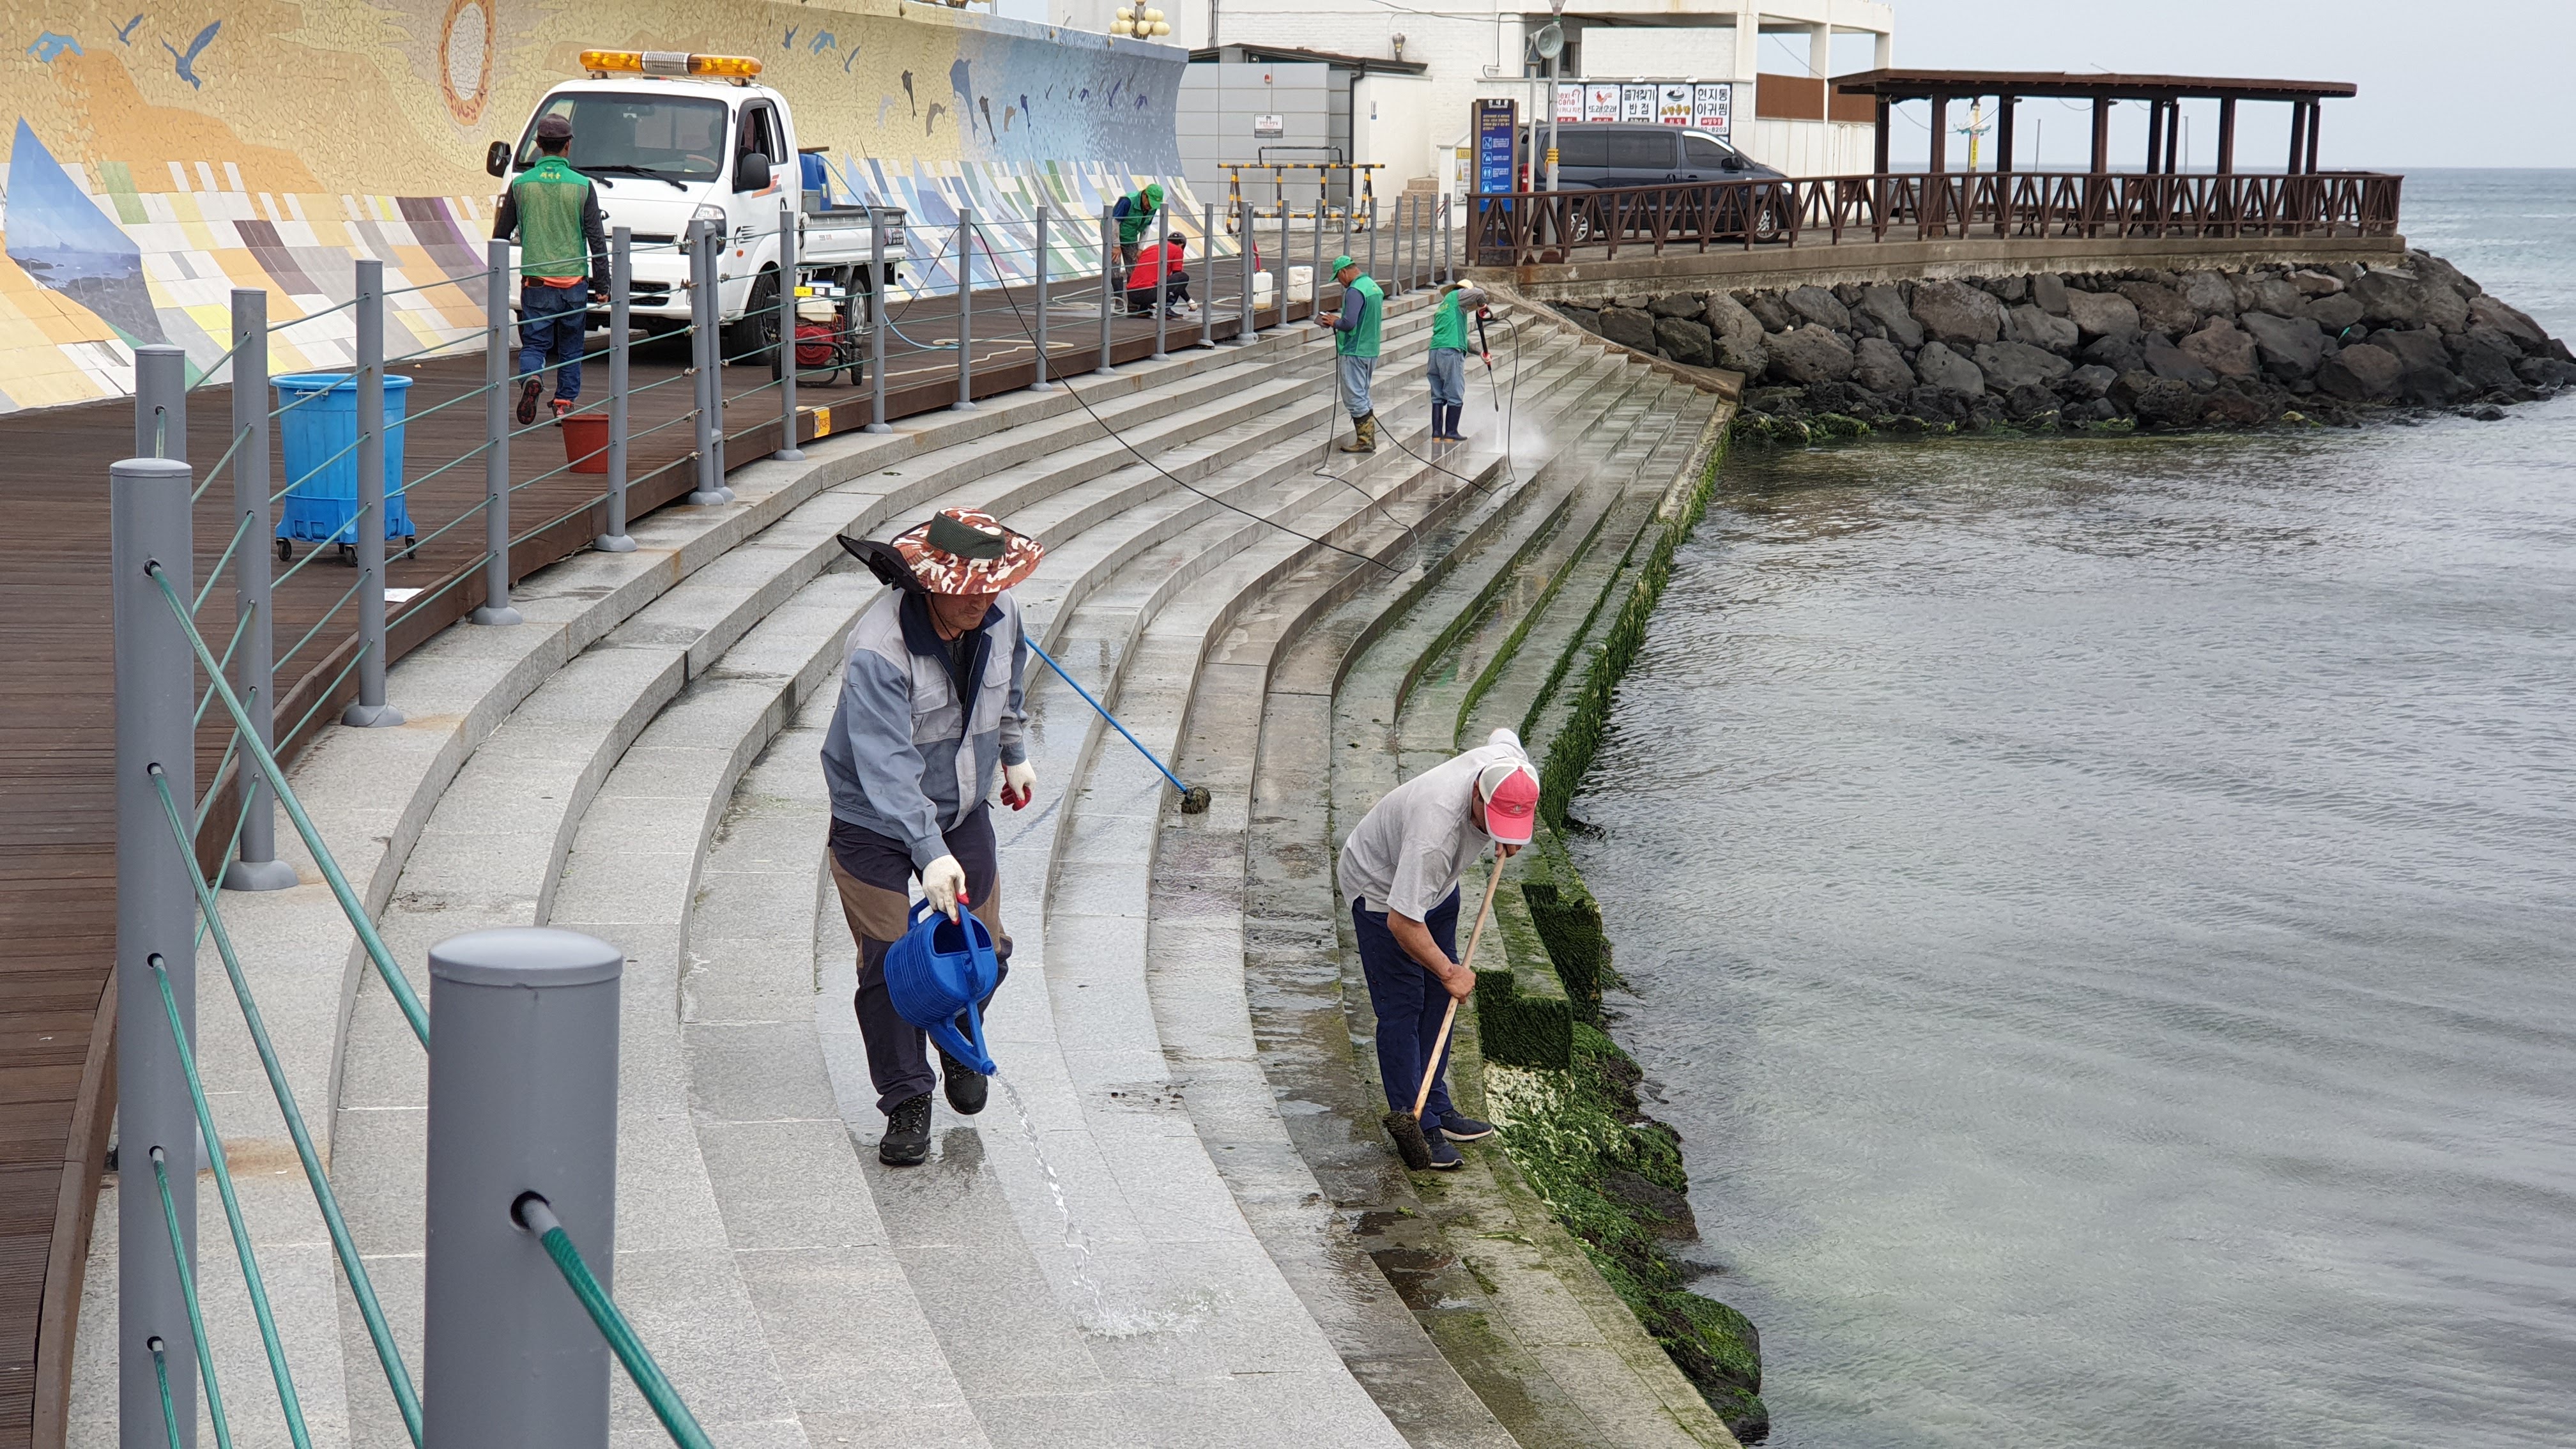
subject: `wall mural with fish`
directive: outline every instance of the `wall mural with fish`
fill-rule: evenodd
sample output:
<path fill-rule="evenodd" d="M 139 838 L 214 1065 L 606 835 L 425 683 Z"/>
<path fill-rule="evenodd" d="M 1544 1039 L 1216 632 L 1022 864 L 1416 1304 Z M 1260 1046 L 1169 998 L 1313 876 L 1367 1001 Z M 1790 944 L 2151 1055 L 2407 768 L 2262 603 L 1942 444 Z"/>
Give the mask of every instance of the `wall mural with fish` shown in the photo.
<path fill-rule="evenodd" d="M 906 285 L 921 292 L 954 286 L 950 236 L 962 204 L 995 227 L 996 269 L 1022 277 L 1037 202 L 1085 215 L 1146 181 L 1160 180 L 1190 215 L 1197 210 L 1181 180 L 1173 112 L 1186 57 L 1178 49 L 895 0 L 778 5 L 757 0 L 624 0 L 598 7 L 502 0 L 0 0 L 0 134 L 9 137 L 0 200 L 0 412 L 89 401 L 129 391 L 132 346 L 166 342 L 185 347 L 194 369 L 218 367 L 229 344 L 230 289 L 264 286 L 273 323 L 312 318 L 276 338 L 272 369 L 334 368 L 350 358 L 354 258 L 382 258 L 393 291 L 479 271 L 498 183 L 482 170 L 485 145 L 516 134 L 545 88 L 575 75 L 582 48 L 644 48 L 755 55 L 793 108 L 802 145 L 824 145 L 836 196 L 905 207 L 916 221 Z M 389 354 L 480 334 L 479 306 L 461 288 L 403 292 L 387 305 Z M 1096 226 L 1055 228 L 1056 266 L 1096 269 Z"/>

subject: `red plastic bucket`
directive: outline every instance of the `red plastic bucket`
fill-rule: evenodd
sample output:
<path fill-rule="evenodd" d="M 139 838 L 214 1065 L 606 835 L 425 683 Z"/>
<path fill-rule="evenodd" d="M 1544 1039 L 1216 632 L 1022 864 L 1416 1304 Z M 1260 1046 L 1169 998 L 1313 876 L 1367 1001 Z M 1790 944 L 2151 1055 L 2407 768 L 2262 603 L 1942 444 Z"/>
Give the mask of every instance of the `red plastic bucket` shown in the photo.
<path fill-rule="evenodd" d="M 570 471 L 580 473 L 605 473 L 608 469 L 609 420 L 605 412 L 569 414 L 559 421 Z"/>

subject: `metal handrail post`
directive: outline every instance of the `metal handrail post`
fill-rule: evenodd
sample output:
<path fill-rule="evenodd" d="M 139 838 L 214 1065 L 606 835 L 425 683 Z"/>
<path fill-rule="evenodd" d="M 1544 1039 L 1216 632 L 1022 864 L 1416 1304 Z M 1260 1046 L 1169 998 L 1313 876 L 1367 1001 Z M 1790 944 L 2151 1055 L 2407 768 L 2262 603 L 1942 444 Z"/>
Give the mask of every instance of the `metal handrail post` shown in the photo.
<path fill-rule="evenodd" d="M 234 665 L 234 683 L 262 743 L 274 749 L 273 621 L 270 504 L 270 436 L 266 290 L 239 287 L 231 292 L 232 332 L 233 495 L 236 524 L 242 534 L 233 559 L 236 618 L 241 623 Z M 237 858 L 226 864 L 221 886 L 237 892 L 286 889 L 298 883 L 293 866 L 276 858 L 273 805 L 260 770 L 247 768 L 247 759 L 236 780 L 241 812 Z"/>
<path fill-rule="evenodd" d="M 359 728 L 397 727 L 405 720 L 386 700 L 387 644 L 385 541 L 388 515 L 384 413 L 383 261 L 363 258 L 356 263 L 357 303 L 354 316 L 358 370 L 356 385 L 357 431 L 357 511 L 351 522 L 356 535 L 358 648 L 358 699 L 343 713 L 342 724 Z"/>
<path fill-rule="evenodd" d="M 1216 216 L 1216 203 L 1204 203 L 1204 214 L 1201 234 L 1202 246 L 1202 265 L 1200 271 L 1207 295 L 1199 302 L 1200 329 L 1199 348 L 1213 348 L 1216 344 L 1211 331 L 1215 309 L 1215 283 L 1216 255 L 1213 242 Z"/>
<path fill-rule="evenodd" d="M 1238 202 L 1237 227 L 1239 237 L 1242 286 L 1241 307 L 1241 323 L 1236 343 L 1240 346 L 1249 346 L 1258 340 L 1254 290 L 1256 270 L 1255 257 L 1256 242 L 1250 201 Z"/>
<path fill-rule="evenodd" d="M 629 341 L 632 281 L 632 228 L 622 225 L 612 229 L 609 288 L 609 413 L 605 532 L 594 540 L 594 548 L 604 553 L 634 552 L 636 544 L 628 533 L 628 460 L 631 345 Z"/>
<path fill-rule="evenodd" d="M 738 495 L 729 487 L 728 444 L 726 425 L 728 402 L 723 391 L 727 360 L 724 350 L 724 322 L 722 310 L 723 261 L 728 232 L 710 223 L 706 236 L 709 326 L 707 348 L 708 364 L 708 391 L 712 412 L 711 430 L 713 490 L 723 503 L 733 503 Z"/>
<path fill-rule="evenodd" d="M 471 611 L 469 620 L 476 625 L 509 626 L 523 622 L 520 613 L 510 605 L 509 546 L 511 383 L 515 371 L 508 336 L 512 284 L 511 243 L 495 239 L 487 243 L 485 500 L 484 505 L 485 554 L 483 561 L 484 603 Z M 517 385 L 522 387 L 537 381 L 534 371 Z"/>
<path fill-rule="evenodd" d="M 782 444 L 771 456 L 780 461 L 801 461 L 804 457 L 800 445 L 797 404 L 797 351 L 795 341 L 798 287 L 798 250 L 797 217 L 782 194 L 779 209 L 779 252 L 778 271 L 780 291 L 777 355 L 781 393 Z"/>
<path fill-rule="evenodd" d="M 1169 207 L 1157 207 L 1156 266 L 1156 291 L 1149 300 L 1155 320 L 1155 346 L 1150 360 L 1161 362 L 1170 360 L 1167 349 L 1169 278 Z"/>
<path fill-rule="evenodd" d="M 155 564 L 183 599 L 191 596 L 191 469 L 175 459 L 139 458 L 113 464 L 109 477 L 113 627 L 117 1010 L 125 1023 L 116 1054 L 116 1111 L 120 1161 L 136 1174 L 118 1195 L 118 1390 L 121 1449 L 168 1449 L 153 1359 L 141 1347 L 155 1337 L 165 1343 L 172 1401 L 186 1449 L 195 1444 L 198 1370 L 181 1274 L 195 1278 L 197 1172 L 172 1171 L 168 1184 L 188 1261 L 174 1262 L 164 1210 L 148 1176 L 152 1148 L 194 1168 L 200 1135 L 180 1057 L 168 1031 L 153 961 L 165 970 L 189 1037 L 195 1036 L 194 863 L 173 840 L 150 771 L 157 766 L 177 799 L 194 799 L 194 655 L 182 624 L 147 567 Z"/>
<path fill-rule="evenodd" d="M 1372 191 L 1368 198 L 1368 209 L 1369 219 L 1367 229 L 1368 250 L 1367 255 L 1367 275 L 1378 278 L 1378 249 L 1380 222 L 1377 199 Z"/>
<path fill-rule="evenodd" d="M 1049 206 L 1041 200 L 1035 210 L 1034 221 L 1035 321 L 1034 326 L 1035 374 L 1030 390 L 1043 391 L 1053 390 L 1056 385 L 1048 379 L 1049 364 L 1048 341 L 1049 275 L 1048 234 Z"/>
<path fill-rule="evenodd" d="M 430 948 L 431 1009 L 437 1025 L 429 1054 L 423 1335 L 424 1449 L 495 1449 L 499 1446 L 604 1446 L 609 1436 L 611 1353 L 575 1295 L 566 1291 L 537 1236 L 516 1225 L 522 1195 L 541 1194 L 608 1288 L 614 1252 L 619 997 L 624 953 L 619 947 L 570 931 L 520 926 L 452 936 Z"/>
<path fill-rule="evenodd" d="M 1116 280 L 1115 266 L 1117 259 L 1116 226 L 1112 207 L 1104 204 L 1100 218 L 1102 252 L 1099 360 L 1096 371 L 1102 374 L 1114 373 L 1112 346 L 1112 309 Z"/>
<path fill-rule="evenodd" d="M 1323 243 L 1325 215 L 1320 185 L 1318 207 L 1315 215 L 1311 250 L 1309 307 L 1307 317 L 1310 322 L 1322 311 L 1322 289 L 1326 279 L 1324 268 Z"/>
<path fill-rule="evenodd" d="M 957 278 L 957 395 L 950 411 L 971 411 L 976 409 L 972 394 L 973 366 L 972 305 L 972 280 L 975 225 L 971 207 L 961 206 L 958 210 L 957 238 L 959 255 Z"/>
<path fill-rule="evenodd" d="M 1279 243 L 1274 262 L 1274 275 L 1276 279 L 1275 297 L 1277 305 L 1276 326 L 1283 327 L 1288 323 L 1290 252 L 1290 208 L 1282 196 Z"/>
<path fill-rule="evenodd" d="M 1454 259 L 1455 253 L 1455 232 L 1452 209 L 1454 197 L 1444 195 L 1440 202 L 1438 216 L 1440 235 L 1440 280 L 1445 284 L 1456 279 Z"/>
<path fill-rule="evenodd" d="M 721 427 L 720 345 L 717 335 L 720 310 L 716 296 L 714 234 L 711 223 L 692 222 L 688 235 L 693 324 L 691 357 L 695 378 L 695 485 L 687 500 L 692 506 L 719 506 L 728 501 L 723 489 L 716 439 Z"/>
<path fill-rule="evenodd" d="M 1390 261 L 1392 274 L 1388 290 L 1390 297 L 1402 296 L 1406 290 L 1409 277 L 1409 254 L 1407 248 L 1406 214 L 1410 193 L 1399 192 L 1394 199 L 1395 236 L 1390 240 Z"/>
<path fill-rule="evenodd" d="M 882 434 L 893 431 L 887 417 L 886 389 L 887 353 L 887 277 L 883 228 L 885 209 L 871 204 L 869 211 L 871 238 L 871 256 L 868 295 L 870 307 L 871 342 L 869 359 L 872 403 L 871 420 L 865 427 L 868 432 Z"/>
<path fill-rule="evenodd" d="M 187 458 L 187 413 L 186 356 L 184 349 L 165 343 L 135 348 L 135 456 L 167 458 L 185 462 Z"/>

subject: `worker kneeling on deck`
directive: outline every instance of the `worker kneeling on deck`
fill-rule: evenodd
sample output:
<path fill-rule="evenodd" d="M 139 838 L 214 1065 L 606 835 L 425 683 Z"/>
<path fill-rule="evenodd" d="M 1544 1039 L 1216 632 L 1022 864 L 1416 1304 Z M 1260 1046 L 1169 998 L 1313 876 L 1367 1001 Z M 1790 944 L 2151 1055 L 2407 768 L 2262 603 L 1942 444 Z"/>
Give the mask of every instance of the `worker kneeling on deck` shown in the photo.
<path fill-rule="evenodd" d="M 829 842 L 833 876 L 859 956 L 855 1007 L 886 1128 L 879 1146 L 880 1161 L 899 1167 L 921 1163 L 929 1150 L 930 1088 L 939 1081 L 952 1108 L 970 1116 L 985 1107 L 988 1081 L 942 1050 L 939 1078 L 928 1065 L 926 1034 L 897 1014 L 883 970 L 887 950 L 906 933 L 910 882 L 917 876 L 931 905 L 956 920 L 961 904 L 979 917 L 993 936 L 1006 979 L 1011 945 L 1000 918 L 996 842 L 987 799 L 998 772 L 1003 803 L 1022 810 L 1034 796 L 1034 771 L 1025 759 L 1023 703 L 1028 649 L 1012 587 L 1034 572 L 1044 549 L 978 509 L 949 509 L 888 543 L 840 540 L 895 590 L 864 611 L 850 633 L 840 694 L 821 757 L 833 808 Z"/>
<path fill-rule="evenodd" d="M 1420 1120 L 1436 1168 L 1457 1168 L 1462 1162 L 1452 1143 L 1489 1137 L 1495 1128 L 1457 1112 L 1441 1079 L 1447 1058 L 1439 1033 L 1446 1006 L 1438 992 L 1463 1001 L 1475 987 L 1473 972 L 1455 958 L 1460 876 L 1490 838 L 1498 851 L 1495 869 L 1532 839 L 1540 786 L 1536 771 L 1514 732 L 1497 728 L 1486 743 L 1398 786 L 1379 801 L 1349 835 L 1337 863 L 1340 890 L 1349 902 L 1365 979 L 1376 1020 L 1376 1053 L 1390 1108 L 1410 1112 L 1426 1072 L 1434 1080 Z"/>

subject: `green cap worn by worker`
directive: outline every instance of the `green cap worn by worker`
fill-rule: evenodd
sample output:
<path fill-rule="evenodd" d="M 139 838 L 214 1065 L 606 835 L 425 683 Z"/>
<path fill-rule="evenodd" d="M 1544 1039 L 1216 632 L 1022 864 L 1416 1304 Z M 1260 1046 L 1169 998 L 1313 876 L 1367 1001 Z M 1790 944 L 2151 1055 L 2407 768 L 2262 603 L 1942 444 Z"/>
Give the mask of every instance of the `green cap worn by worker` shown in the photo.
<path fill-rule="evenodd" d="M 523 379 L 515 415 L 522 427 L 534 423 L 541 387 L 539 375 L 551 359 L 556 369 L 555 416 L 569 414 L 581 388 L 580 357 L 593 281 L 605 284 L 609 271 L 604 217 L 593 184 L 567 163 L 574 130 L 567 115 L 548 114 L 533 128 L 538 160 L 514 178 L 497 209 L 493 237 L 500 241 L 516 236 L 521 249 L 520 348 L 517 371 Z"/>
<path fill-rule="evenodd" d="M 1346 453 L 1373 453 L 1376 439 L 1376 421 L 1370 396 L 1370 383 L 1380 350 L 1384 295 L 1378 284 L 1363 273 L 1355 260 L 1345 253 L 1334 260 L 1333 277 L 1344 288 L 1341 309 L 1317 313 L 1316 322 L 1334 328 L 1337 358 L 1346 406 L 1354 422 L 1354 438 L 1339 449 Z"/>
<path fill-rule="evenodd" d="M 1124 247 L 1138 244 L 1152 224 L 1154 213 L 1163 205 L 1165 194 L 1160 184 L 1149 184 L 1121 198 L 1112 211 L 1118 227 L 1118 240 Z"/>

